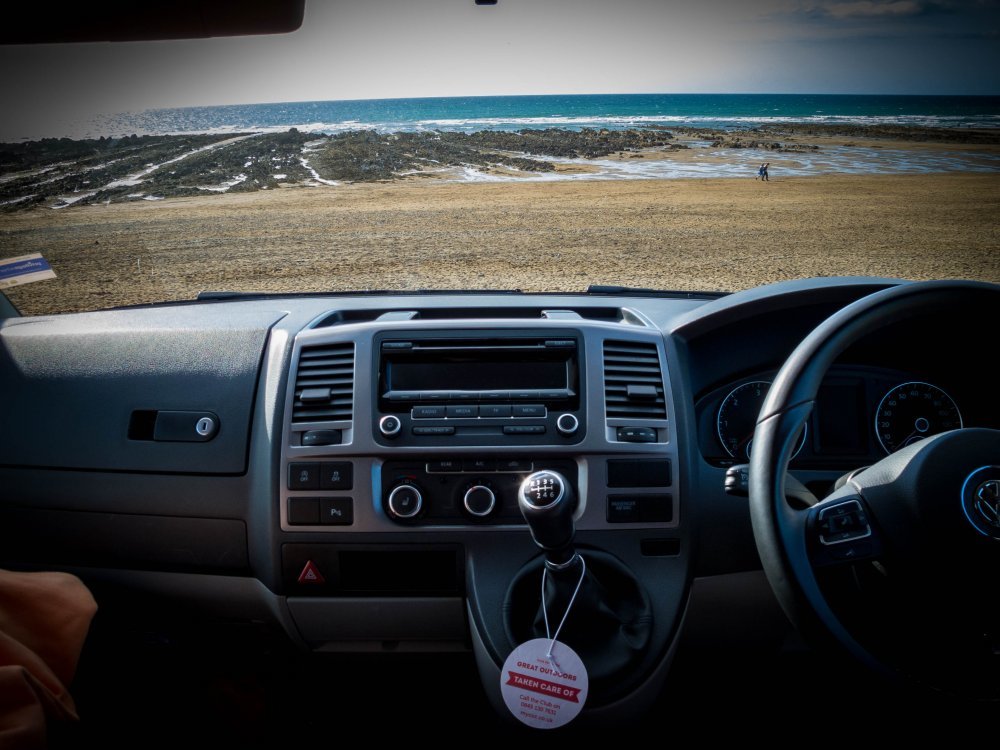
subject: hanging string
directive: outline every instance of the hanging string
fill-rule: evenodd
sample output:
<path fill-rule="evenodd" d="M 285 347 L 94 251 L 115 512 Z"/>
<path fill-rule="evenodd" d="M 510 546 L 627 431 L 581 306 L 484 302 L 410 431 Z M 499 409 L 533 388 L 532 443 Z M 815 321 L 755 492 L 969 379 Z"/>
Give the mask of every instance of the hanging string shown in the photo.
<path fill-rule="evenodd" d="M 560 633 L 572 608 L 585 576 L 586 568 L 584 559 L 581 555 L 577 554 L 574 556 L 580 561 L 581 569 L 580 577 L 578 581 L 561 620 L 554 634 L 551 634 L 547 611 L 546 594 L 546 580 L 548 572 L 547 568 L 543 566 L 543 571 L 541 589 L 541 596 L 543 615 L 546 633 L 546 638 L 551 639 L 546 656 L 552 658 L 552 651 Z"/>

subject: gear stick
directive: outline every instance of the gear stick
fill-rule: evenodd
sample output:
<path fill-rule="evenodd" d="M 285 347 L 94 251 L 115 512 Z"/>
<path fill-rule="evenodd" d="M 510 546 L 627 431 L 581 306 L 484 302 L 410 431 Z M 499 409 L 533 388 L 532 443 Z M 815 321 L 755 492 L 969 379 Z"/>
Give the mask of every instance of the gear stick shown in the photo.
<path fill-rule="evenodd" d="M 536 545 L 543 550 L 547 567 L 554 572 L 563 570 L 572 562 L 576 554 L 572 543 L 575 533 L 575 526 L 573 518 L 577 503 L 575 492 L 567 479 L 555 471 L 543 470 L 531 474 L 522 482 L 518 494 L 518 504 Z"/>
<path fill-rule="evenodd" d="M 572 648 L 584 662 L 590 677 L 591 694 L 595 700 L 603 700 L 624 692 L 641 671 L 638 667 L 648 655 L 646 650 L 652 634 L 653 614 L 649 597 L 635 575 L 621 561 L 605 552 L 590 548 L 585 551 L 585 565 L 580 563 L 574 544 L 577 498 L 570 480 L 554 471 L 542 470 L 529 475 L 522 484 L 518 493 L 518 503 L 535 543 L 543 551 L 544 562 L 536 558 L 525 565 L 511 583 L 504 601 L 505 629 L 512 646 L 537 638 L 552 637 L 546 624 L 547 616 L 566 618 L 559 640 Z M 544 594 L 539 594 L 544 580 Z"/>

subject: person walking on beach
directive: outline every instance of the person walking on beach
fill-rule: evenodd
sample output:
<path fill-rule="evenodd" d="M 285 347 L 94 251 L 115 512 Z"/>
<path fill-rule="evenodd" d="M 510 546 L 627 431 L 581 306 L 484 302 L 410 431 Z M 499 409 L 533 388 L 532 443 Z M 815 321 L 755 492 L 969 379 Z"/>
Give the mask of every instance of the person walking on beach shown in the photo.
<path fill-rule="evenodd" d="M 763 181 L 769 181 L 768 170 L 769 162 L 761 164 L 758 170 L 758 177 Z"/>

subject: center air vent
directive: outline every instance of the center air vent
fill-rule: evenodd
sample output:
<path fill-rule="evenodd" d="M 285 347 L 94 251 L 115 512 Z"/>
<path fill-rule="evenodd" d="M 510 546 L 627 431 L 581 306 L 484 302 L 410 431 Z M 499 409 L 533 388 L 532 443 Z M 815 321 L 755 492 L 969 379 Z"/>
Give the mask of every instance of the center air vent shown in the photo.
<path fill-rule="evenodd" d="M 655 344 L 609 340 L 604 343 L 604 358 L 606 414 L 608 418 L 666 419 L 666 407 L 658 351 Z"/>
<path fill-rule="evenodd" d="M 292 423 L 327 421 L 348 421 L 352 420 L 354 355 L 354 344 L 349 343 L 301 348 L 296 376 Z"/>

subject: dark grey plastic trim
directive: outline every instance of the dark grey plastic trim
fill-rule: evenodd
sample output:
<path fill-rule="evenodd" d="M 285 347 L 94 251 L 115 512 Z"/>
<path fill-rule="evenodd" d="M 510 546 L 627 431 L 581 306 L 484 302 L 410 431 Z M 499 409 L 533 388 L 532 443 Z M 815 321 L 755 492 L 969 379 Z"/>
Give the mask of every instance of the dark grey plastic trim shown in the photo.
<path fill-rule="evenodd" d="M 375 383 L 371 379 L 375 334 L 387 332 L 403 336 L 412 331 L 473 331 L 480 330 L 522 332 L 530 329 L 542 337 L 565 329 L 565 321 L 541 319 L 431 321 L 418 319 L 353 324 L 301 331 L 295 338 L 289 372 L 295 372 L 302 347 L 348 342 L 355 344 L 355 399 L 352 423 L 341 422 L 291 423 L 289 419 L 294 392 L 291 377 L 285 395 L 281 463 L 278 474 L 281 529 L 288 532 L 356 533 L 371 532 L 411 534 L 442 529 L 434 526 L 405 526 L 391 521 L 382 508 L 380 467 L 384 459 L 411 456 L 443 457 L 496 456 L 573 456 L 580 468 L 578 529 L 672 528 L 679 524 L 680 492 L 677 471 L 668 489 L 674 500 L 673 520 L 668 523 L 609 524 L 606 519 L 604 460 L 609 457 L 654 455 L 671 459 L 673 466 L 679 466 L 675 425 L 669 410 L 667 420 L 606 420 L 605 415 L 603 367 L 603 343 L 607 339 L 648 343 L 657 346 L 668 411 L 672 406 L 669 370 L 664 352 L 662 334 L 657 330 L 610 322 L 579 320 L 574 327 L 582 334 L 581 357 L 584 361 L 586 418 L 580 431 L 586 433 L 576 445 L 520 445 L 516 442 L 486 447 L 456 445 L 452 447 L 382 446 L 375 440 L 377 415 L 373 413 Z M 311 460 L 351 460 L 354 465 L 354 489 L 347 491 L 288 491 L 284 481 L 289 461 Z M 288 497 L 351 497 L 354 501 L 354 523 L 348 527 L 316 526 L 292 526 L 287 523 Z M 293 437 L 294 432 L 326 428 L 344 428 L 344 441 L 342 445 L 303 447 Z M 621 443 L 614 440 L 614 426 L 624 423 L 656 427 L 660 442 L 647 444 Z M 471 524 L 446 528 L 470 534 L 499 529 L 525 531 L 522 525 L 493 526 Z"/>

